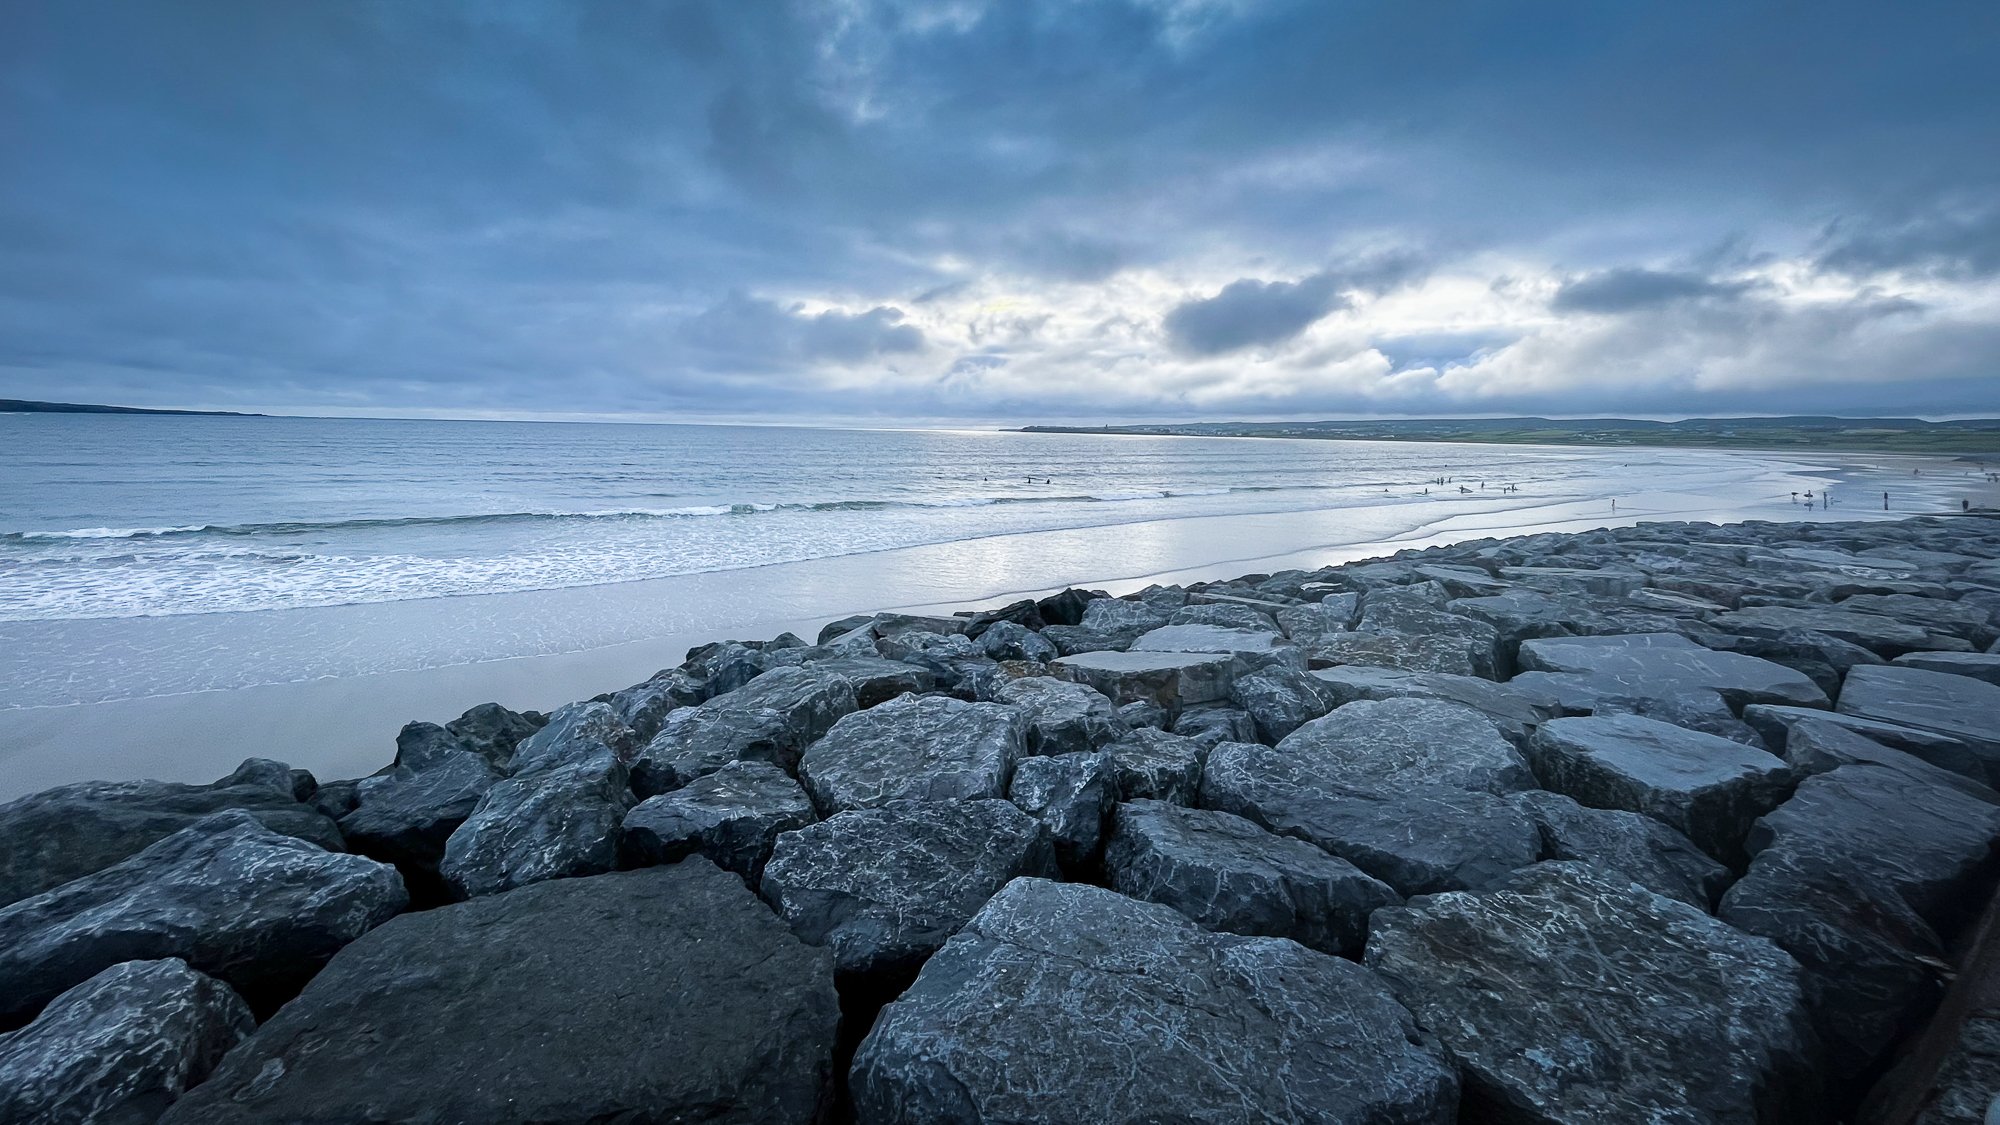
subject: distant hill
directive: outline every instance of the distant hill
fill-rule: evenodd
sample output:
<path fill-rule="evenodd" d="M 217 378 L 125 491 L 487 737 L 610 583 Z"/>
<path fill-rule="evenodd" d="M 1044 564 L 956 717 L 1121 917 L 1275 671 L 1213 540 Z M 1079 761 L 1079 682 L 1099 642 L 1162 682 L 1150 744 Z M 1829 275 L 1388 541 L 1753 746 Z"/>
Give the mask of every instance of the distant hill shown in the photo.
<path fill-rule="evenodd" d="M 1619 445 L 1764 449 L 1816 449 L 1949 454 L 2000 454 L 2000 418 L 1932 422 L 1913 418 L 1852 418 L 1797 416 L 1745 418 L 1696 418 L 1673 422 L 1634 419 L 1548 419 L 1544 418 L 1436 419 L 1292 422 L 1210 422 L 1117 426 L 1028 426 L 1022 432 L 1225 437 L 1265 437 L 1602 446 Z"/>
<path fill-rule="evenodd" d="M 127 407 L 106 405 L 65 403 L 28 400 L 0 399 L 0 413 L 73 413 L 106 414 L 182 415 L 245 417 L 265 417 L 261 414 L 239 412 Z"/>

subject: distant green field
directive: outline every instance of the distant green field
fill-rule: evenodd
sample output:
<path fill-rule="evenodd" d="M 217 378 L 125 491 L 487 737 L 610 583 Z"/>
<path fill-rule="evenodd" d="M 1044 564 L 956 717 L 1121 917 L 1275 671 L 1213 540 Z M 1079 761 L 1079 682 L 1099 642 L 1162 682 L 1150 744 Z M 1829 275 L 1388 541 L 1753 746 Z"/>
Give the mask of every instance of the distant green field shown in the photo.
<path fill-rule="evenodd" d="M 1384 440 L 1597 446 L 1626 445 L 1786 450 L 1791 449 L 1894 452 L 1919 454 L 1990 455 L 2000 459 L 2000 418 L 1932 422 L 1919 419 L 1847 419 L 1827 417 L 1783 418 L 1702 418 L 1671 422 L 1630 419 L 1555 420 L 1538 418 L 1288 422 L 1223 422 L 1089 427 L 1077 426 L 1028 426 L 1025 432 L 1041 432 L 1224 437 L 1275 437 L 1337 440 Z"/>

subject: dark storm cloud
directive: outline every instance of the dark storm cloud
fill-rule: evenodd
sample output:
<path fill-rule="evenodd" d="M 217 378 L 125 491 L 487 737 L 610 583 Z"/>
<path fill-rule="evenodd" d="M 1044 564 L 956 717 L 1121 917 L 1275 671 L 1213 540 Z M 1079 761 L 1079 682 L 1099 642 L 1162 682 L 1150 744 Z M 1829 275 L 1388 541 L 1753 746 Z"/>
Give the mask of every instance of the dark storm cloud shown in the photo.
<path fill-rule="evenodd" d="M 1244 4 L 1190 0 L 557 3 L 526 0 L 272 4 L 249 0 L 22 0 L 0 7 L 0 394 L 170 404 L 507 410 L 826 411 L 1111 409 L 1177 362 L 1282 351 L 1321 317 L 1366 317 L 1367 299 L 1394 284 L 1337 264 L 1421 246 L 1425 273 L 1498 268 L 1569 278 L 1548 310 L 1618 330 L 1734 304 L 1752 332 L 1787 315 L 1701 261 L 1706 247 L 1742 246 L 1745 260 L 1806 245 L 1816 268 L 1866 284 L 1888 269 L 1959 281 L 2000 276 L 2000 233 L 1987 200 L 2000 196 L 2000 72 L 1990 64 L 2000 6 L 1746 3 Z M 1996 401 L 1992 355 L 1978 378 L 1977 327 L 1933 311 L 1878 320 L 1938 341 L 1893 375 Z M 1292 398 L 1268 380 L 1243 394 L 1268 409 L 1376 409 L 1385 401 L 1305 379 Z M 851 375 L 839 397 L 800 392 L 776 406 L 746 375 L 809 379 L 830 364 Z M 1887 375 L 1830 384 L 1823 406 L 1896 407 Z M 1127 307 L 1120 281 L 1141 270 L 1190 302 Z M 1642 392 L 1610 380 L 1569 392 L 1576 410 L 1616 409 Z M 1697 410 L 1767 393 L 1706 384 L 1677 391 Z M 1103 330 L 1036 354 L 1066 313 Z M 985 309 L 994 279 L 1053 307 Z M 1526 324 L 1450 328 L 1502 342 L 1532 334 Z M 1005 339 L 1005 366 L 959 361 Z M 1423 328 L 1378 331 L 1393 360 L 1406 340 Z M 1744 341 L 1720 331 L 1699 337 L 1723 353 Z M 854 381 L 880 369 L 879 395 Z"/>

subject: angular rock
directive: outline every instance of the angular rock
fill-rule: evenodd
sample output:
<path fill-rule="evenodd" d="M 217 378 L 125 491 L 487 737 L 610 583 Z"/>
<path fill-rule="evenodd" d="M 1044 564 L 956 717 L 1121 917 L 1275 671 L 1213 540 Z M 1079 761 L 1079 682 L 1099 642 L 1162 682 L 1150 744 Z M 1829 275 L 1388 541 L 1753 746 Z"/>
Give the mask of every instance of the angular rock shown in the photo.
<path fill-rule="evenodd" d="M 1055 675 L 1091 686 L 1119 704 L 1144 701 L 1154 703 L 1175 714 L 1185 707 L 1226 699 L 1234 677 L 1234 661 L 1228 654 L 1090 652 L 1062 657 L 1053 664 Z"/>
<path fill-rule="evenodd" d="M 1828 772 L 1845 765 L 1863 764 L 1892 769 L 1929 784 L 1946 787 L 1988 803 L 2000 804 L 2000 792 L 1960 773 L 1938 767 L 1913 754 L 1894 749 L 1847 726 L 1826 719 L 1808 718 L 1791 724 L 1782 755 L 1800 778 Z"/>
<path fill-rule="evenodd" d="M 492 786 L 469 817 L 448 838 L 439 871 L 454 897 L 466 898 L 494 894 L 543 880 L 597 874 L 612 870 L 618 860 L 620 824 L 634 802 L 626 766 L 603 747 L 596 756 L 556 768 L 518 775 Z"/>
<path fill-rule="evenodd" d="M 1934 647 L 1932 636 L 1925 629 L 1877 615 L 1816 606 L 1811 608 L 1762 606 L 1742 609 L 1714 616 L 1711 621 L 1716 627 L 1750 636 L 1774 637 L 1788 630 L 1801 629 L 1817 631 L 1870 650 L 1885 658 L 1891 658 L 1910 651 Z"/>
<path fill-rule="evenodd" d="M 760 762 L 735 762 L 678 790 L 642 801 L 627 813 L 622 824 L 620 852 L 623 865 L 636 866 L 671 863 L 691 854 L 700 854 L 722 867 L 740 874 L 754 886 L 779 834 L 811 824 L 816 818 L 812 803 L 797 782 L 775 766 Z"/>
<path fill-rule="evenodd" d="M 1499 684 L 1477 677 L 1354 665 L 1323 669 L 1310 673 L 1327 686 L 1336 707 L 1357 701 L 1408 698 L 1438 699 L 1471 707 L 1485 715 L 1515 746 L 1523 746 L 1536 725 L 1563 713 L 1554 695 L 1528 688 L 1517 680 Z"/>
<path fill-rule="evenodd" d="M 888 1124 L 979 1121 L 1035 1123 L 1176 1121 L 1371 1122 L 1443 1125 L 1457 1120 L 1455 1069 L 1367 971 L 1284 940 L 1208 933 L 1167 907 L 1137 901 L 1097 887 L 1023 879 L 1011 884 L 926 966 L 913 986 L 884 1010 L 858 1052 L 849 1079 L 859 1120 Z"/>
<path fill-rule="evenodd" d="M 1354 594 L 1330 595 L 1320 602 L 1283 608 L 1276 613 L 1275 621 L 1288 639 L 1301 644 L 1329 635 L 1349 631 L 1356 616 L 1358 596 Z"/>
<path fill-rule="evenodd" d="M 2000 656 L 1990 652 L 1984 653 L 1923 652 L 1906 654 L 1895 659 L 1892 663 L 1897 666 L 1908 667 L 1926 671 L 1967 676 L 2000 687 Z"/>
<path fill-rule="evenodd" d="M 1463 642 L 1475 676 L 1497 679 L 1504 670 L 1499 634 L 1494 626 L 1484 621 L 1453 612 L 1444 607 L 1444 593 L 1438 589 L 1436 599 L 1427 601 L 1405 587 L 1369 591 L 1362 603 L 1362 614 L 1356 629 L 1364 633 L 1410 636 L 1436 636 Z"/>
<path fill-rule="evenodd" d="M 844 677 L 807 667 L 777 669 L 758 677 L 750 685 L 716 697 L 697 707 L 679 709 L 668 714 L 657 735 L 639 752 L 632 769 L 634 790 L 642 797 L 668 792 L 737 760 L 764 761 L 792 770 L 806 746 L 826 733 L 839 719 L 855 711 L 858 705 L 852 684 Z"/>
<path fill-rule="evenodd" d="M 1005 800 L 969 800 L 946 802 L 899 801 L 882 807 L 848 811 L 780 836 L 760 882 L 762 895 L 808 944 L 829 946 L 841 974 L 892 976 L 915 969 L 980 909 L 992 895 L 1015 876 L 1053 874 L 1055 857 L 1041 823 Z"/>
<path fill-rule="evenodd" d="M 1601 694 L 1643 697 L 1666 697 L 1690 691 L 1706 690 L 1721 694 L 1733 708 L 1755 703 L 1817 707 L 1828 706 L 1826 694 L 1806 675 L 1788 667 L 1754 657 L 1710 650 L 1676 632 L 1611 636 L 1530 639 L 1520 643 L 1518 662 L 1523 669 L 1586 675 Z"/>
<path fill-rule="evenodd" d="M 56 997 L 29 1026 L 0 1038 L 0 1121 L 63 1125 L 152 1121 L 188 1088 L 201 1082 L 226 1052 L 255 1029 L 252 1013 L 228 987 L 172 958 L 118 963 Z"/>
<path fill-rule="evenodd" d="M 1028 627 L 1009 621 L 998 621 L 980 633 L 978 643 L 982 652 L 997 660 L 1025 660 L 1045 663 L 1055 660 L 1060 654 L 1055 644 Z"/>
<path fill-rule="evenodd" d="M 1194 739 L 1149 728 L 1141 728 L 1106 748 L 1112 766 L 1117 800 L 1155 799 L 1180 804 L 1192 804 L 1197 796 L 1205 754 L 1203 745 Z"/>
<path fill-rule="evenodd" d="M 1378 907 L 1403 901 L 1391 888 L 1305 841 L 1272 835 L 1253 822 L 1225 812 L 1193 809 L 1142 799 L 1116 806 L 1104 858 L 1111 888 L 1125 895 L 1170 906 L 1209 929 L 1254 936 L 1285 937 L 1328 954 L 1357 955 L 1366 937 L 1368 916 Z"/>
<path fill-rule="evenodd" d="M 1725 895 L 1717 915 L 1741 930 L 1771 938 L 1805 965 L 1816 1021 L 1839 1074 L 1863 1071 L 1934 1005 L 1941 990 L 1936 971 L 1947 953 L 1946 942 L 1992 890 L 1992 846 L 2000 837 L 2000 807 L 1892 769 L 1856 763 L 1805 779 L 1792 799 L 1759 821 L 1748 843 L 1754 855 L 1748 871 Z"/>
<path fill-rule="evenodd" d="M 1096 853 L 1102 839 L 1105 817 L 1117 799 L 1118 780 L 1111 756 L 1104 753 L 1073 753 L 1025 758 L 1018 764 L 1007 793 L 1012 803 L 1041 822 L 1054 847 L 1059 863 L 1073 869 L 1087 863 Z"/>
<path fill-rule="evenodd" d="M 1514 794 L 1509 801 L 1534 819 L 1541 832 L 1544 859 L 1585 862 L 1611 875 L 1634 882 L 1653 892 L 1710 911 L 1731 877 L 1727 868 L 1705 854 L 1683 834 L 1650 817 L 1629 811 L 1589 808 L 1559 794 L 1539 789 Z"/>
<path fill-rule="evenodd" d="M 1241 604 L 1197 604 L 1183 607 L 1169 614 L 1168 626 L 1193 625 L 1210 626 L 1242 631 L 1269 632 L 1278 627 L 1272 614 Z"/>
<path fill-rule="evenodd" d="M 358 856 L 327 852 L 318 846 L 269 831 L 247 812 L 231 809 L 200 821 L 107 868 L 0 909 L 0 1028 L 19 1025 L 57 995 L 122 961 L 176 957 L 228 983 L 260 1009 L 284 997 L 345 944 L 403 909 L 409 900 L 395 868 Z"/>
<path fill-rule="evenodd" d="M 1789 730 L 1801 722 L 1810 721 L 1832 724 L 1909 754 L 1938 767 L 1985 784 L 1987 775 L 1984 761 L 1970 744 L 1942 732 L 1814 709 L 1754 705 L 1744 710 L 1744 720 L 1763 736 L 1767 745 L 1783 747 L 1787 744 Z"/>
<path fill-rule="evenodd" d="M 341 830 L 353 851 L 397 866 L 407 876 L 436 876 L 450 835 L 472 814 L 490 789 L 502 779 L 485 756 L 466 750 L 456 750 L 419 771 L 402 770 L 365 779 L 358 785 L 356 808 L 341 819 Z"/>
<path fill-rule="evenodd" d="M 1074 626 L 1079 624 L 1088 605 L 1094 600 L 1106 597 L 1103 593 L 1069 588 L 1057 594 L 1036 601 L 1036 610 L 1047 626 Z"/>
<path fill-rule="evenodd" d="M 1167 625 L 1150 631 L 1137 638 L 1129 648 L 1130 652 L 1261 654 L 1289 645 L 1288 641 L 1275 630 L 1244 630 L 1211 625 L 1189 624 L 1185 625 Z"/>
<path fill-rule="evenodd" d="M 460 748 L 479 754 L 501 770 L 510 769 L 513 754 L 519 743 L 539 730 L 546 720 L 515 712 L 495 703 L 490 702 L 471 707 L 458 718 L 446 724 L 446 730 L 458 743 Z"/>
<path fill-rule="evenodd" d="M 1259 740 L 1259 732 L 1254 717 L 1243 708 L 1216 704 L 1206 704 L 1186 709 L 1174 719 L 1169 728 L 1176 735 L 1192 739 L 1206 748 L 1227 741 L 1255 742 Z"/>
<path fill-rule="evenodd" d="M 1524 758 L 1479 711 L 1453 703 L 1418 697 L 1349 703 L 1299 728 L 1277 745 L 1281 753 L 1314 758 L 1318 778 L 1345 787 L 1381 793 L 1443 788 L 1502 794 L 1535 787 L 1535 776 Z"/>
<path fill-rule="evenodd" d="M 1091 687 L 1076 682 L 1045 677 L 1026 677 L 1002 682 L 993 692 L 993 701 L 1019 709 L 1028 722 L 1026 752 L 1032 754 L 1061 754 L 1091 752 L 1124 735 L 1128 729 L 1109 698 Z"/>
<path fill-rule="evenodd" d="M 1444 635 L 1411 635 L 1364 632 L 1321 635 L 1304 643 L 1312 668 L 1343 665 L 1364 665 L 1473 676 L 1481 665 L 1482 642 Z"/>
<path fill-rule="evenodd" d="M 1306 723 L 1323 716 L 1343 702 L 1322 680 L 1309 673 L 1293 669 L 1271 668 L 1236 680 L 1230 697 L 1254 720 L 1256 738 L 1273 745 Z"/>
<path fill-rule="evenodd" d="M 1924 597 L 1907 594 L 1858 594 L 1838 602 L 1840 609 L 1880 615 L 1911 624 L 1935 633 L 1953 634 L 1981 648 L 2000 638 L 1992 624 L 1990 611 L 1980 605 L 1936 597 Z"/>
<path fill-rule="evenodd" d="M 1117 713 L 1129 730 L 1141 728 L 1152 728 L 1163 729 L 1171 724 L 1172 718 L 1165 709 L 1156 704 L 1142 701 L 1125 704 L 1117 708 Z"/>
<path fill-rule="evenodd" d="M 1124 636 L 1128 642 L 1149 631 L 1164 626 L 1168 615 L 1141 602 L 1112 598 L 1101 598 L 1088 602 L 1077 624 L 1082 628 L 1099 633 Z"/>
<path fill-rule="evenodd" d="M 812 662 L 813 670 L 830 673 L 846 678 L 853 687 L 858 707 L 866 710 L 905 694 L 931 691 L 938 686 L 938 676 L 929 670 L 900 660 L 890 660 L 875 656 L 860 655 L 840 657 Z"/>
<path fill-rule="evenodd" d="M 612 1121 L 809 1122 L 817 1119 L 829 1080 L 838 1008 L 827 955 L 800 943 L 734 877 L 694 857 L 677 865 L 546 883 L 398 919 L 351 946 L 167 1116 L 172 1125 L 234 1125 L 279 1120 L 587 1123 Z"/>
<path fill-rule="evenodd" d="M 1526 870 L 1505 888 L 1482 894 L 1447 894 L 1375 913 L 1365 960 L 1456 1057 L 1465 1077 L 1463 1120 L 1570 1123 L 1699 1121 L 1742 1123 L 1816 1120 L 1808 1093 L 1815 1050 L 1797 963 L 1768 941 L 1740 933 L 1688 905 L 1655 895 L 1582 864 L 1550 862 Z"/>
<path fill-rule="evenodd" d="M 1837 710 L 1846 715 L 1937 732 L 1959 740 L 1983 761 L 1988 784 L 2000 784 L 2000 726 L 1993 717 L 2000 714 L 2000 687 L 1969 677 L 1890 665 L 1853 668 L 1844 682 Z"/>
<path fill-rule="evenodd" d="M 562 767 L 606 755 L 628 763 L 636 749 L 636 737 L 608 704 L 592 701 L 566 705 L 553 713 L 545 726 L 515 748 L 510 771 L 515 777 Z"/>
<path fill-rule="evenodd" d="M 345 850 L 335 823 L 313 806 L 303 804 L 265 784 L 236 782 L 233 775 L 209 786 L 152 781 L 87 782 L 55 787 L 0 806 L 0 907 L 116 864 L 154 843 L 222 811 L 241 808 L 271 830 L 305 840 L 331 851 Z"/>
<path fill-rule="evenodd" d="M 1278 834 L 1299 838 L 1347 861 L 1405 896 L 1484 887 L 1539 859 L 1543 843 L 1536 823 L 1505 800 L 1490 793 L 1439 788 L 1401 792 L 1355 788 L 1343 763 L 1326 754 L 1296 753 L 1249 744 L 1225 744 L 1212 750 L 1202 772 L 1200 805 L 1245 817 Z"/>
<path fill-rule="evenodd" d="M 1498 574 L 1500 578 L 1520 586 L 1548 593 L 1589 595 L 1599 597 L 1626 597 L 1646 585 L 1646 575 L 1633 571 L 1541 566 L 1500 567 Z"/>
<path fill-rule="evenodd" d="M 1544 785 L 1589 807 L 1639 811 L 1681 832 L 1716 859 L 1739 868 L 1744 860 L 1743 841 L 1754 821 L 1786 799 L 1795 779 L 1782 759 L 1739 743 L 1633 715 L 1559 719 L 1543 725 L 1530 742 L 1529 756 Z"/>
<path fill-rule="evenodd" d="M 1061 656 L 1070 656 L 1093 653 L 1124 651 L 1137 636 L 1124 633 L 1117 634 L 1101 632 L 1081 626 L 1050 625 L 1041 631 L 1042 637 L 1054 645 Z"/>
<path fill-rule="evenodd" d="M 969 703 L 946 697 L 909 695 L 845 717 L 807 751 L 799 763 L 800 780 L 822 813 L 880 806 L 892 801 L 911 799 L 945 801 L 1003 797 L 1016 762 L 1027 753 L 1027 719 L 1015 708 L 987 703 Z"/>

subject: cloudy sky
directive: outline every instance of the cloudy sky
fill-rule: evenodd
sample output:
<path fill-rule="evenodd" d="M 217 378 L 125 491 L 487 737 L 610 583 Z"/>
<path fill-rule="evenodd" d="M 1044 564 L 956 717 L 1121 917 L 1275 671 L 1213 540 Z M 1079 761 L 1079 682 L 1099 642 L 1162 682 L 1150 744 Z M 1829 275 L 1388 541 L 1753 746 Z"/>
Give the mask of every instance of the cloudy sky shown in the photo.
<path fill-rule="evenodd" d="M 1992 3 L 1351 3 L 1340 0 L 878 0 L 544 3 L 13 0 L 0 8 L 0 396 L 321 412 L 620 413 L 693 418 L 1063 420 L 1505 413 L 2000 413 L 2000 6 Z"/>

